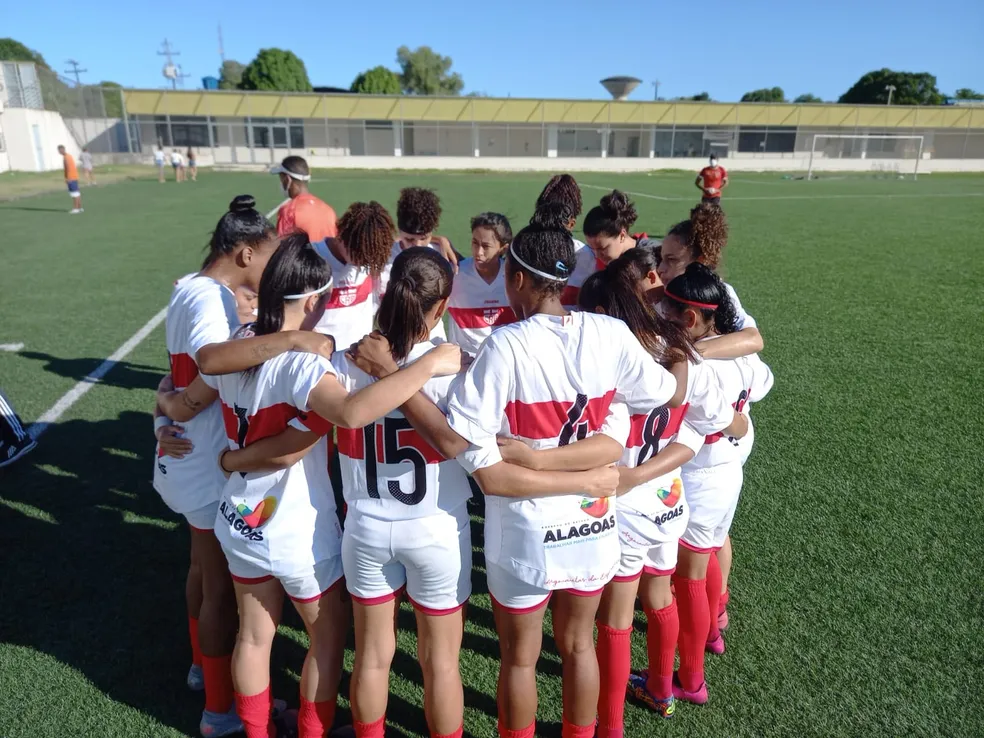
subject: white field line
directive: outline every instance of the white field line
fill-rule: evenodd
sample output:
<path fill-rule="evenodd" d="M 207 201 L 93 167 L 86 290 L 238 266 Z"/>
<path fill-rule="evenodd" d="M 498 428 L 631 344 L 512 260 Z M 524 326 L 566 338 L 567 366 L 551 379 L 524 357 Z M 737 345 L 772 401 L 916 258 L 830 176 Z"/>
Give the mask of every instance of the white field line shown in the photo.
<path fill-rule="evenodd" d="M 5 344 L 0 344 L 0 351 L 5 352 L 18 352 L 24 348 L 24 343 L 7 343 Z"/>
<path fill-rule="evenodd" d="M 94 370 L 81 380 L 30 426 L 28 432 L 35 440 L 39 437 L 96 384 L 101 383 L 102 379 L 121 361 L 127 356 L 152 332 L 164 321 L 167 311 L 166 306 L 156 314 L 142 327 Z M 289 200 L 285 200 L 265 216 L 269 219 L 273 217 L 282 205 Z M 6 345 L 0 345 L 0 349 L 9 350 L 20 350 L 22 344 L 16 349 L 5 349 Z"/>
<path fill-rule="evenodd" d="M 858 199 L 912 199 L 935 198 L 963 198 L 984 197 L 984 192 L 967 192 L 963 193 L 871 193 L 841 194 L 823 194 L 740 196 L 723 197 L 722 204 L 735 201 L 767 201 L 790 200 Z M 697 197 L 670 197 L 622 190 L 629 195 L 663 201 L 682 202 L 694 202 Z M 581 183 L 580 187 L 602 190 L 611 192 L 613 188 Z"/>
<path fill-rule="evenodd" d="M 633 192 L 622 190 L 624 193 L 629 195 L 665 201 L 677 201 L 684 200 L 684 198 L 659 196 L 646 193 Z M 611 192 L 614 188 L 588 184 L 580 183 L 581 187 Z"/>

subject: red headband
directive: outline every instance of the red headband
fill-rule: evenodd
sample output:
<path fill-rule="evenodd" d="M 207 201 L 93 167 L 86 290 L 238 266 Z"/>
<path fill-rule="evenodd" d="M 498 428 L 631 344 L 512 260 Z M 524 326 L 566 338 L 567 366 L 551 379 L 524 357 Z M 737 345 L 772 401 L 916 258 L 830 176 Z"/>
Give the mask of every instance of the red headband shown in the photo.
<path fill-rule="evenodd" d="M 664 286 L 664 294 L 674 300 L 680 303 L 704 309 L 715 310 L 720 306 L 716 304 L 705 303 L 684 299 L 673 294 L 666 288 Z"/>

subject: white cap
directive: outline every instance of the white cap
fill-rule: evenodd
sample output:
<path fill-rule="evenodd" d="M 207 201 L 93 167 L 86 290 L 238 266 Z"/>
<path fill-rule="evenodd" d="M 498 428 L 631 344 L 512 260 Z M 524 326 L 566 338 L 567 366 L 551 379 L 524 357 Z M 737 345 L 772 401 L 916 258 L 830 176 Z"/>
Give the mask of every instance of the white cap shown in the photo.
<path fill-rule="evenodd" d="M 308 181 L 311 179 L 310 175 L 299 174 L 286 169 L 281 163 L 272 167 L 269 171 L 272 174 L 285 174 L 296 180 L 303 181 Z"/>

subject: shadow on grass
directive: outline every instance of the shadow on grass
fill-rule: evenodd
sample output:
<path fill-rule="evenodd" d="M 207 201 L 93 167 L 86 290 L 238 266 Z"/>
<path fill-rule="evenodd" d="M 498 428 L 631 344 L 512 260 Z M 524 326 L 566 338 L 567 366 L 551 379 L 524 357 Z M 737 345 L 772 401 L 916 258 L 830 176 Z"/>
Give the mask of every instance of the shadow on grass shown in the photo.
<path fill-rule="evenodd" d="M 0 203 L 0 209 L 5 210 L 14 210 L 25 211 L 44 212 L 69 213 L 68 209 L 64 209 L 45 207 L 37 207 L 14 205 L 8 205 Z"/>
<path fill-rule="evenodd" d="M 111 372 L 100 380 L 100 383 L 127 389 L 145 389 L 156 390 L 161 378 L 161 371 L 159 367 L 122 361 L 114 366 Z M 92 358 L 60 358 L 47 353 L 33 351 L 20 351 L 17 355 L 37 361 L 44 362 L 44 371 L 63 377 L 80 380 L 96 369 L 105 360 Z"/>

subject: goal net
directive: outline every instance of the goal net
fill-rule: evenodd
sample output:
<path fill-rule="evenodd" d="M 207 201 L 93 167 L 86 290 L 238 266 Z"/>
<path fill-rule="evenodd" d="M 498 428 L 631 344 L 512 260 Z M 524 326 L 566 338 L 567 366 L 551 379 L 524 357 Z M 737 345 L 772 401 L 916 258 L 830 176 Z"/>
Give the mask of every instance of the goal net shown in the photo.
<path fill-rule="evenodd" d="M 849 172 L 864 173 L 870 176 L 889 178 L 917 177 L 923 152 L 924 137 L 920 135 L 815 134 L 811 141 L 807 179 L 816 178 L 820 173 Z"/>

